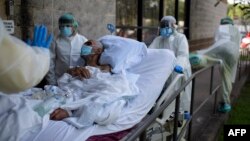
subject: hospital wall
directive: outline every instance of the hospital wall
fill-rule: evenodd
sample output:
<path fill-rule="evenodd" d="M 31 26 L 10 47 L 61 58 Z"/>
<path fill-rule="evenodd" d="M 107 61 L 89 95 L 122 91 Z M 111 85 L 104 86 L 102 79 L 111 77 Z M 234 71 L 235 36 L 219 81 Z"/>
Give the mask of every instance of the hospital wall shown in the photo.
<path fill-rule="evenodd" d="M 219 3 L 216 7 L 214 6 L 217 1 L 218 0 L 193 0 L 191 1 L 190 14 L 190 36 L 189 40 L 190 48 L 191 51 L 194 50 L 205 48 L 212 44 L 214 42 L 214 38 L 215 32 L 218 27 L 220 23 L 220 19 L 226 16 L 227 12 L 227 3 L 225 1 Z"/>
<path fill-rule="evenodd" d="M 48 28 L 50 32 L 53 31 L 54 35 L 58 35 L 59 31 L 58 26 L 58 19 L 62 14 L 66 12 L 70 12 L 74 14 L 79 24 L 79 33 L 85 36 L 90 39 L 95 39 L 107 34 L 110 34 L 106 28 L 107 23 L 115 23 L 115 0 L 14 0 L 14 15 L 13 19 L 15 23 L 15 33 L 14 35 L 20 38 L 24 39 L 32 35 L 33 27 L 36 24 L 45 24 Z M 5 7 L 4 0 L 0 0 L 0 11 L 1 15 L 0 15 L 3 20 L 7 19 L 5 12 Z"/>
<path fill-rule="evenodd" d="M 0 16 L 2 19 L 6 19 L 7 17 L 5 11 L 4 12 L 5 6 L 5 1 L 4 0 L 0 0 Z"/>
<path fill-rule="evenodd" d="M 15 33 L 14 35 L 23 39 L 30 37 L 32 34 L 34 24 L 46 24 L 50 32 L 53 31 L 54 35 L 58 35 L 58 20 L 59 16 L 66 12 L 72 12 L 75 16 L 79 23 L 79 32 L 88 38 L 95 39 L 99 37 L 110 33 L 106 29 L 106 23 L 115 23 L 116 19 L 116 0 L 14 0 L 14 15 L 13 19 L 15 23 Z M 189 22 L 190 20 L 189 30 L 190 28 L 189 37 L 190 51 L 205 48 L 212 44 L 215 32 L 219 25 L 220 19 L 226 16 L 227 10 L 227 3 L 220 2 L 218 6 L 213 6 L 218 0 L 191 0 L 190 11 L 190 15 Z M 7 19 L 5 12 L 5 0 L 0 0 L 0 15 L 2 19 Z"/>

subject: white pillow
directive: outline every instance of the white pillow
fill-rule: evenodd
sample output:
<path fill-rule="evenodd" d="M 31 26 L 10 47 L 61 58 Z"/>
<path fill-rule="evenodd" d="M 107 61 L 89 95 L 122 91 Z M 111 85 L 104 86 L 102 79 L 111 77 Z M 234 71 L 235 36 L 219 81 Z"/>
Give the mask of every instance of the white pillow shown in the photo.
<path fill-rule="evenodd" d="M 110 64 L 112 68 L 112 72 L 115 73 L 119 73 L 127 69 L 132 67 L 137 64 L 141 62 L 141 61 L 147 54 L 147 48 L 145 44 L 146 43 L 140 42 L 132 39 L 111 35 L 107 35 L 102 37 L 98 40 L 103 44 L 104 48 L 104 51 L 101 56 L 99 62 L 101 64 Z"/>

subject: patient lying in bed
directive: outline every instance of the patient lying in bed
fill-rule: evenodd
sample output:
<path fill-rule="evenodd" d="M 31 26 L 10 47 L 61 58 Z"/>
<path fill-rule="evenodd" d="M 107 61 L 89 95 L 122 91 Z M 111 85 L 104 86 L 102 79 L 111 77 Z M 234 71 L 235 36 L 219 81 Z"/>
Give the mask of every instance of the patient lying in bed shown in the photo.
<path fill-rule="evenodd" d="M 129 39 L 125 39 L 110 35 L 102 38 L 101 43 L 106 47 L 99 61 L 102 60 L 101 65 L 109 63 L 103 63 L 105 58 L 112 58 L 106 62 L 111 62 L 111 70 L 113 74 L 102 72 L 99 68 L 87 66 L 90 71 L 91 78 L 81 80 L 66 73 L 63 78 L 61 78 L 58 86 L 51 86 L 63 90 L 70 90 L 66 102 L 58 107 L 53 108 L 50 112 L 43 116 L 39 115 L 34 109 L 34 105 L 38 104 L 36 100 L 30 100 L 33 96 L 29 94 L 36 95 L 38 92 L 31 91 L 31 93 L 24 92 L 24 97 L 19 98 L 19 96 L 14 98 L 14 94 L 11 98 L 5 96 L 0 98 L 2 108 L 0 110 L 0 126 L 4 129 L 0 134 L 0 140 L 6 140 L 10 139 L 17 140 L 24 139 L 21 141 L 32 140 L 44 140 L 48 141 L 57 140 L 87 140 L 88 136 L 111 133 L 127 129 L 132 127 L 139 122 L 148 112 L 151 109 L 160 93 L 165 82 L 173 70 L 175 63 L 175 58 L 173 53 L 167 50 L 157 50 L 151 49 L 147 50 L 145 44 Z M 49 120 L 50 113 L 58 108 L 65 109 L 70 111 L 75 110 L 71 116 L 60 121 Z M 117 51 L 115 54 L 111 52 L 116 44 Z M 127 68 L 128 73 L 118 73 Z M 83 125 L 84 121 L 90 121 L 85 124 Z M 65 94 L 61 91 L 57 91 L 60 93 Z M 162 59 L 167 61 L 159 61 Z M 109 55 L 107 55 L 110 48 Z"/>
<path fill-rule="evenodd" d="M 86 42 L 82 48 L 81 56 L 85 59 L 86 67 L 78 67 L 72 68 L 68 70 L 68 74 L 64 74 L 58 81 L 58 86 L 61 88 L 65 88 L 70 89 L 73 98 L 73 102 L 61 106 L 53 111 L 50 115 L 50 120 L 63 120 L 79 128 L 89 126 L 95 123 L 105 125 L 113 122 L 119 115 L 124 106 L 126 106 L 127 101 L 133 99 L 138 93 L 138 89 L 135 83 L 139 77 L 139 75 L 122 71 L 111 74 L 111 65 L 103 63 L 101 65 L 99 62 L 102 54 L 104 50 L 101 43 L 97 41 L 91 40 Z M 92 48 L 89 51 L 88 48 Z M 83 48 L 87 48 L 86 50 Z"/>
<path fill-rule="evenodd" d="M 86 66 L 91 66 L 99 68 L 101 71 L 106 72 L 111 72 L 111 66 L 108 64 L 102 65 L 104 64 L 99 64 L 99 60 L 102 52 L 104 51 L 103 46 L 99 41 L 92 40 L 88 40 L 87 43 L 86 41 L 82 47 L 81 56 L 85 61 L 86 62 Z M 70 69 L 66 72 L 75 77 L 79 77 L 80 79 L 89 78 L 90 76 L 90 74 L 88 70 L 84 67 L 75 67 Z"/>
<path fill-rule="evenodd" d="M 98 68 L 103 72 L 111 72 L 111 66 L 107 64 L 108 65 L 103 65 L 99 64 L 99 60 L 102 52 L 103 52 L 103 45 L 98 41 L 92 40 L 88 40 L 90 41 L 85 42 L 82 48 L 82 50 L 81 57 L 85 60 L 86 64 L 86 66 L 90 66 Z M 71 68 L 66 72 L 69 74 L 73 77 L 78 78 L 81 80 L 85 79 L 89 79 L 91 76 L 91 74 L 88 68 L 81 66 L 77 67 Z M 70 116 L 73 113 L 70 111 L 68 111 L 61 108 L 59 108 L 54 111 L 54 112 L 50 114 L 50 119 L 53 120 L 61 120 Z M 84 48 L 88 48 L 91 47 L 93 48 L 88 52 L 86 50 L 84 53 Z"/>

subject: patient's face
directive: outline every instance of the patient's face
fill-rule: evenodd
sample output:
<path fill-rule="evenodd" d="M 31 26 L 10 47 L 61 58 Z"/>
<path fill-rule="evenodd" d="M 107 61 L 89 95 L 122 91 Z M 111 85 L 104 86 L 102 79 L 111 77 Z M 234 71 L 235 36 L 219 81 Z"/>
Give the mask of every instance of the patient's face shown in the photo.
<path fill-rule="evenodd" d="M 99 46 L 100 45 L 96 42 L 98 41 L 90 40 L 86 42 L 85 41 L 84 45 L 91 46 L 92 48 L 91 54 L 87 55 L 82 55 L 82 58 L 86 60 L 89 60 L 96 56 L 101 56 L 99 55 L 103 52 L 103 48 Z"/>

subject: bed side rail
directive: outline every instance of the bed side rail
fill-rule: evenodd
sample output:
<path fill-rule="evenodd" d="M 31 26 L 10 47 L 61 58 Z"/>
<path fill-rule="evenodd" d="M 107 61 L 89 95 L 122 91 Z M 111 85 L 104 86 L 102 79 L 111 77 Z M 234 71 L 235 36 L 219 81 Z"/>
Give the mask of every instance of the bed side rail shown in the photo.
<path fill-rule="evenodd" d="M 172 94 L 176 91 L 176 84 L 180 81 L 184 81 L 184 74 L 177 74 L 174 79 L 173 79 L 171 83 L 167 88 L 161 95 L 159 99 L 157 101 L 154 109 L 156 110 L 157 109 L 161 106 L 167 97 Z"/>
<path fill-rule="evenodd" d="M 176 100 L 175 105 L 175 112 L 173 140 L 174 141 L 179 141 L 187 128 L 189 127 L 188 141 L 189 139 L 190 141 L 191 129 L 192 119 L 193 115 L 197 113 L 200 108 L 204 105 L 207 100 L 206 100 L 198 107 L 196 111 L 193 111 L 193 107 L 195 80 L 196 76 L 200 74 L 209 69 L 211 69 L 211 73 L 210 90 L 210 95 L 217 94 L 217 92 L 221 86 L 221 84 L 219 84 L 216 88 L 212 89 L 213 83 L 214 67 L 219 64 L 219 62 L 215 62 L 215 63 L 201 69 L 197 71 L 188 79 L 181 85 L 179 89 L 178 89 L 166 100 L 161 104 L 159 102 L 159 108 L 158 108 L 151 114 L 146 116 L 128 135 L 124 137 L 121 141 L 134 141 L 143 134 L 152 123 L 156 121 L 156 120 L 163 111 L 175 100 Z M 180 94 L 185 88 L 191 81 L 192 83 L 192 91 L 191 98 L 190 117 L 180 132 L 178 136 L 177 134 L 179 113 L 180 103 Z"/>

